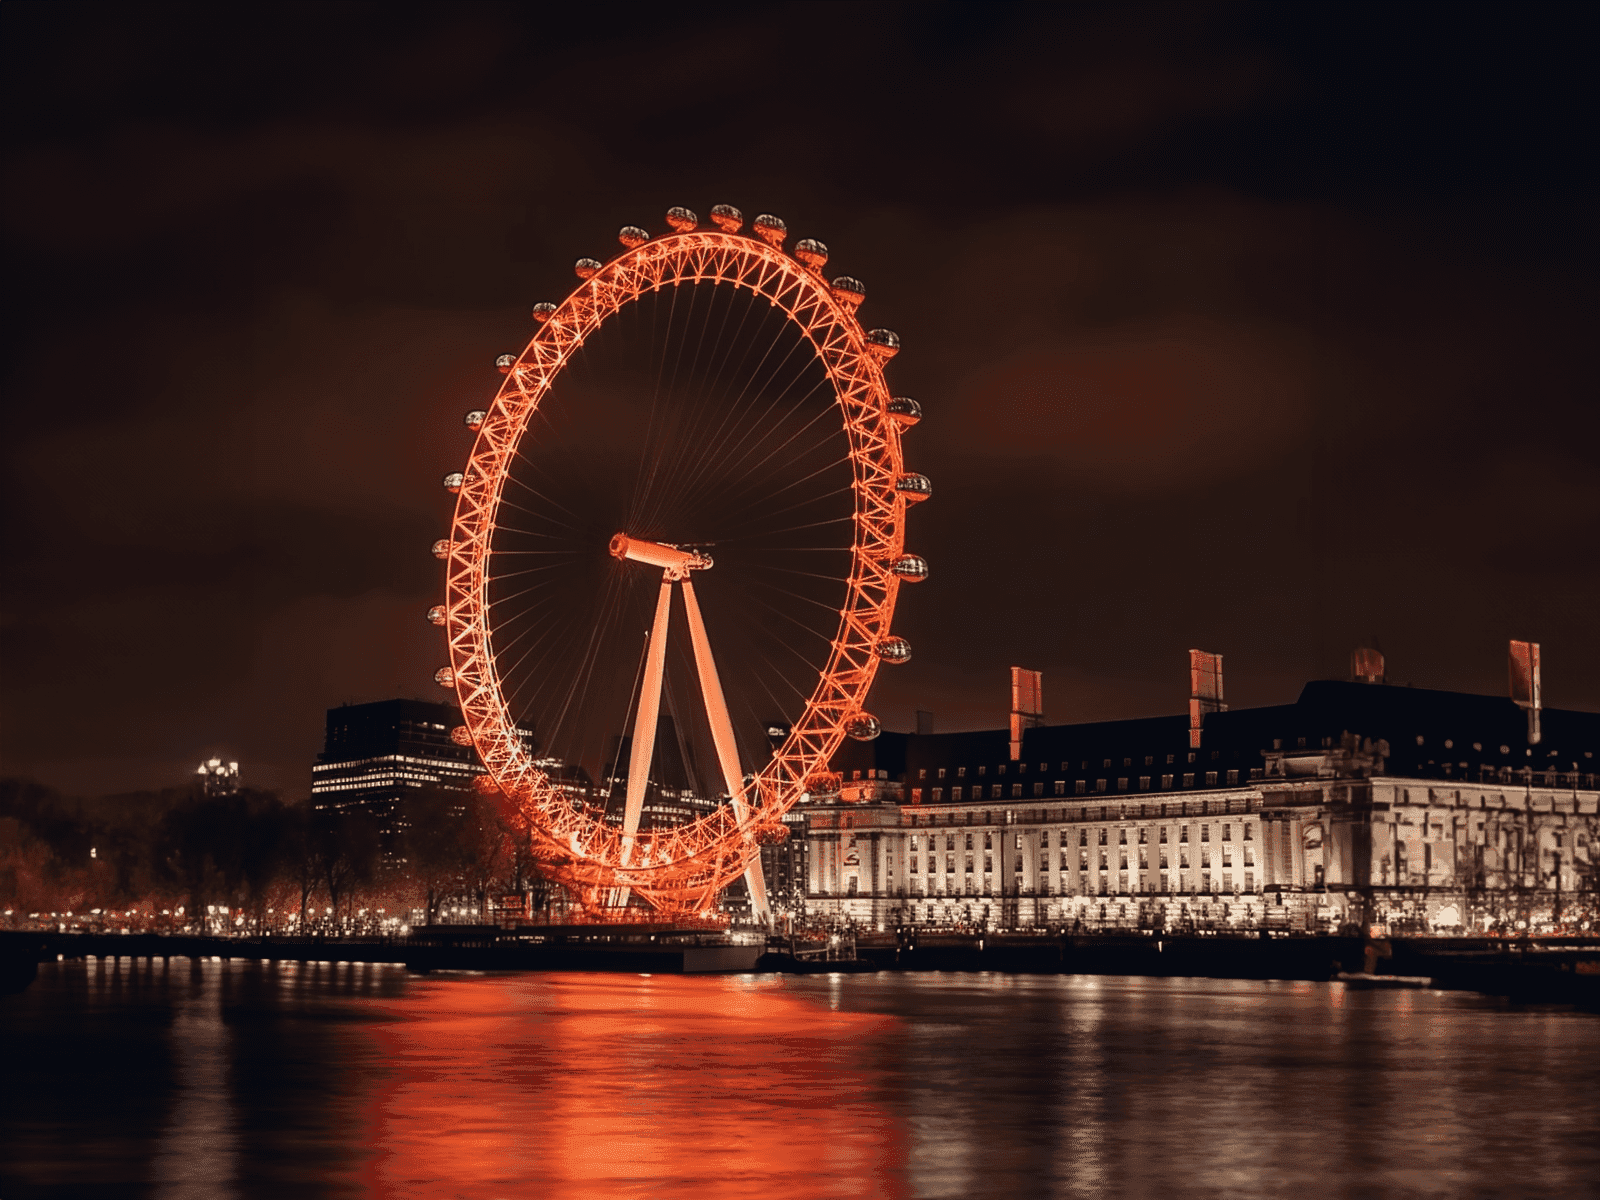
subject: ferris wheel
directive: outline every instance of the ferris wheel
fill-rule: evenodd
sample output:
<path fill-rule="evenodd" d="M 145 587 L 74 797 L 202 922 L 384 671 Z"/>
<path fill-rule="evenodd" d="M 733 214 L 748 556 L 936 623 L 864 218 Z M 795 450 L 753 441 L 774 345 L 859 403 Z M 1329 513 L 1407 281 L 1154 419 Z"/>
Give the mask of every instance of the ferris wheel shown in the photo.
<path fill-rule="evenodd" d="M 625 226 L 612 260 L 578 259 L 578 287 L 563 301 L 533 307 L 537 329 L 523 351 L 496 360 L 506 378 L 490 406 L 465 416 L 476 437 L 466 467 L 443 480 L 456 499 L 451 534 L 433 547 L 446 564 L 445 602 L 427 615 L 447 632 L 449 663 L 435 678 L 458 695 L 464 722 L 451 735 L 482 758 L 485 788 L 498 790 L 520 815 L 542 868 L 594 914 L 641 902 L 670 917 L 709 912 L 721 890 L 743 874 L 756 915 L 770 917 L 758 849 L 787 835 L 782 818 L 802 797 L 838 787 L 827 766 L 843 738 L 873 739 L 881 727 L 865 706 L 879 664 L 908 662 L 912 648 L 890 629 L 900 583 L 926 579 L 928 563 L 905 550 L 905 511 L 932 493 L 927 477 L 904 469 L 900 435 L 922 416 L 916 401 L 890 395 L 883 368 L 900 348 L 896 334 L 859 323 L 865 285 L 845 275 L 826 281 L 827 247 L 810 238 L 785 251 L 785 222 L 759 215 L 747 235 L 738 209 L 717 204 L 707 230 L 687 208 L 670 209 L 664 235 Z"/>

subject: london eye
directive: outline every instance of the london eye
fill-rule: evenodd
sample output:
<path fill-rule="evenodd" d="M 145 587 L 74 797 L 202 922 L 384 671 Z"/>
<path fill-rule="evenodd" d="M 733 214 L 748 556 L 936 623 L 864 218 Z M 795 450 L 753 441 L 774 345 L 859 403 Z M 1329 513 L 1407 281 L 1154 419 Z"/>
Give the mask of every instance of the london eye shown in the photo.
<path fill-rule="evenodd" d="M 892 395 L 884 375 L 900 340 L 858 320 L 866 286 L 850 276 L 826 277 L 827 247 L 813 238 L 786 245 L 784 222 L 717 205 L 706 229 L 689 209 L 671 208 L 661 235 L 628 225 L 611 260 L 578 259 L 578 285 L 563 301 L 534 306 L 535 331 L 523 351 L 498 358 L 505 380 L 489 406 L 466 414 L 475 438 L 466 466 L 443 481 L 457 495 L 450 535 L 434 547 L 446 565 L 445 600 L 428 614 L 446 632 L 450 661 L 435 678 L 457 694 L 464 720 L 453 737 L 476 748 L 492 788 L 518 813 L 543 870 L 592 914 L 649 908 L 665 918 L 707 913 L 727 885 L 744 875 L 755 915 L 770 918 L 758 848 L 787 835 L 782 818 L 803 796 L 832 790 L 828 764 L 844 737 L 873 738 L 880 728 L 866 704 L 879 664 L 908 661 L 912 648 L 891 629 L 899 585 L 927 577 L 928 563 L 905 548 L 905 512 L 932 492 L 927 478 L 904 468 L 900 435 L 921 418 L 915 401 Z"/>

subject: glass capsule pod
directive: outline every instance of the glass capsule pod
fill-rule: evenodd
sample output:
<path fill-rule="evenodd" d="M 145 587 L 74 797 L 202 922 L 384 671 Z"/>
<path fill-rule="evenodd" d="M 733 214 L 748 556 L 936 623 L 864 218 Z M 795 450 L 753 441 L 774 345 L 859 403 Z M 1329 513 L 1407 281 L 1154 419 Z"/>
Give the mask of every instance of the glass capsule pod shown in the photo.
<path fill-rule="evenodd" d="M 895 561 L 892 568 L 894 574 L 904 581 L 910 583 L 916 583 L 926 580 L 929 574 L 929 567 L 927 561 L 920 556 L 907 554 L 902 556 Z"/>
<path fill-rule="evenodd" d="M 897 636 L 892 636 L 879 641 L 872 649 L 879 659 L 888 664 L 902 664 L 910 661 L 912 656 L 912 647 L 907 639 Z"/>
<path fill-rule="evenodd" d="M 853 311 L 864 301 L 866 292 L 864 283 L 856 278 L 842 275 L 832 280 L 831 293 L 836 300 Z"/>
<path fill-rule="evenodd" d="M 868 348 L 880 361 L 887 361 L 899 352 L 901 344 L 898 335 L 889 329 L 872 329 L 866 336 Z"/>
<path fill-rule="evenodd" d="M 890 399 L 886 405 L 886 412 L 897 425 L 903 429 L 916 425 L 922 418 L 922 411 L 918 402 L 911 397 L 897 396 Z"/>
<path fill-rule="evenodd" d="M 432 552 L 435 557 L 442 560 L 447 559 L 453 548 L 453 542 L 449 539 L 437 539 L 432 546 Z"/>
<path fill-rule="evenodd" d="M 455 684 L 455 680 L 453 668 L 449 667 L 444 667 L 435 672 L 434 678 L 435 682 L 442 687 L 447 688 L 453 688 Z"/>
<path fill-rule="evenodd" d="M 871 713 L 860 712 L 854 715 L 846 722 L 845 729 L 847 736 L 858 741 L 870 741 L 876 739 L 882 732 L 881 724 Z M 834 790 L 838 790 L 836 782 Z"/>
<path fill-rule="evenodd" d="M 637 226 L 629 225 L 624 227 L 619 231 L 618 238 L 619 242 L 624 246 L 631 249 L 641 245 L 649 239 L 649 235 L 647 231 Z"/>
<path fill-rule="evenodd" d="M 712 222 L 725 232 L 730 233 L 738 233 L 743 225 L 743 216 L 741 211 L 732 205 L 718 204 L 712 207 L 710 214 Z"/>
<path fill-rule="evenodd" d="M 931 480 L 925 475 L 918 473 L 907 473 L 898 477 L 895 486 L 896 492 L 906 499 L 908 503 L 918 503 L 931 497 L 932 487 Z"/>
<path fill-rule="evenodd" d="M 487 416 L 486 410 L 471 410 L 466 413 L 464 417 L 464 423 L 469 429 L 476 431 L 481 428 Z"/>
<path fill-rule="evenodd" d="M 514 369 L 518 357 L 514 354 L 506 353 L 498 356 L 495 360 L 495 364 L 500 373 L 504 374 L 508 374 Z"/>
<path fill-rule="evenodd" d="M 557 305 L 550 302 L 541 302 L 534 305 L 532 309 L 532 316 L 534 320 L 541 324 L 547 323 L 557 310 Z"/>
<path fill-rule="evenodd" d="M 452 494 L 459 493 L 464 483 L 464 475 L 460 472 L 453 472 L 444 476 L 442 482 L 445 489 Z"/>
<path fill-rule="evenodd" d="M 574 265 L 575 274 L 581 279 L 590 279 L 602 269 L 603 264 L 592 258 L 585 257 L 577 260 Z"/>
<path fill-rule="evenodd" d="M 462 746 L 472 746 L 472 739 L 469 729 L 464 725 L 457 725 L 452 728 L 450 734 L 451 740 L 454 744 Z"/>
<path fill-rule="evenodd" d="M 829 253 L 827 246 L 819 240 L 811 238 L 805 238 L 795 244 L 793 255 L 808 267 L 818 274 L 828 261 Z"/>
<path fill-rule="evenodd" d="M 760 214 L 753 220 L 753 229 L 756 234 L 775 248 L 781 247 L 787 236 L 787 226 L 781 218 L 770 214 Z"/>
<path fill-rule="evenodd" d="M 432 624 L 438 626 L 442 626 L 446 624 L 447 618 L 447 612 L 445 606 L 441 605 L 436 605 L 429 608 L 426 615 L 428 621 Z"/>
<path fill-rule="evenodd" d="M 676 231 L 682 233 L 692 232 L 697 226 L 698 222 L 697 216 L 692 210 L 682 206 L 674 206 L 667 211 L 666 218 L 668 224 Z"/>

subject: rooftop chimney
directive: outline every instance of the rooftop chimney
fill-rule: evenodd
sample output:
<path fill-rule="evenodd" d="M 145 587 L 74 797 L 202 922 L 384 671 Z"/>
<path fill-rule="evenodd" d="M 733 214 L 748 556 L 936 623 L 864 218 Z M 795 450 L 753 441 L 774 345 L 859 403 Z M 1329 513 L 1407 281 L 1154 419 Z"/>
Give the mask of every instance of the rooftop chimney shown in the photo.
<path fill-rule="evenodd" d="M 1540 719 L 1541 703 L 1540 644 L 1524 641 L 1510 640 L 1509 648 L 1510 698 L 1528 712 L 1528 743 L 1535 746 L 1541 741 Z"/>
<path fill-rule="evenodd" d="M 1351 677 L 1353 681 L 1374 684 L 1385 683 L 1385 660 L 1383 655 L 1377 648 L 1356 648 L 1351 654 Z"/>
<path fill-rule="evenodd" d="M 1190 748 L 1200 748 L 1203 715 L 1227 710 L 1223 698 L 1223 655 L 1190 649 L 1190 663 L 1191 693 L 1189 704 L 1190 716 Z"/>
<path fill-rule="evenodd" d="M 1012 762 L 1020 759 L 1024 730 L 1040 726 L 1043 722 L 1042 699 L 1042 672 L 1013 666 L 1011 672 L 1010 755 Z"/>

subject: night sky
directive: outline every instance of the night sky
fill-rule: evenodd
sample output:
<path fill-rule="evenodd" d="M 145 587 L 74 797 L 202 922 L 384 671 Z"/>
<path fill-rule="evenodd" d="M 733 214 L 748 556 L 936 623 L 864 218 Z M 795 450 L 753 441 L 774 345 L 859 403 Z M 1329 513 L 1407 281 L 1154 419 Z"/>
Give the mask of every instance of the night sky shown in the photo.
<path fill-rule="evenodd" d="M 870 288 L 863 319 L 902 335 L 890 381 L 925 407 L 906 456 L 937 488 L 909 525 L 934 577 L 903 596 L 897 619 L 916 660 L 880 677 L 874 707 L 892 729 L 931 709 L 941 730 L 1002 725 L 1010 663 L 1042 668 L 1051 722 L 1180 712 L 1190 646 L 1223 652 L 1231 705 L 1291 702 L 1306 679 L 1347 675 L 1350 648 L 1378 640 L 1396 683 L 1503 694 L 1508 637 L 1542 641 L 1547 704 L 1600 710 L 1600 313 L 1594 6 L 821 4 L 712 6 L 0 5 L 5 103 L 3 221 L 9 317 L 4 350 L 3 769 L 86 794 L 181 783 L 209 752 L 241 760 L 245 783 L 305 795 L 327 705 L 406 694 L 435 699 L 444 639 L 422 620 L 443 579 L 428 546 L 449 527 L 441 475 L 463 464 L 471 441 L 460 420 L 500 385 L 492 360 L 530 337 L 529 304 L 566 295 L 578 255 L 611 256 L 623 223 L 662 231 L 668 205 L 777 213 Z"/>

